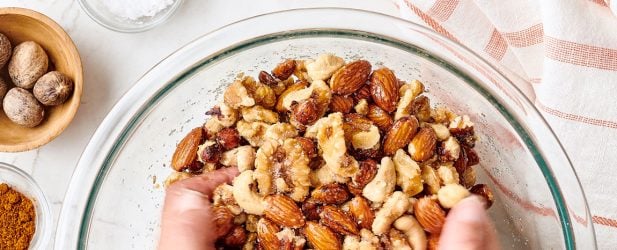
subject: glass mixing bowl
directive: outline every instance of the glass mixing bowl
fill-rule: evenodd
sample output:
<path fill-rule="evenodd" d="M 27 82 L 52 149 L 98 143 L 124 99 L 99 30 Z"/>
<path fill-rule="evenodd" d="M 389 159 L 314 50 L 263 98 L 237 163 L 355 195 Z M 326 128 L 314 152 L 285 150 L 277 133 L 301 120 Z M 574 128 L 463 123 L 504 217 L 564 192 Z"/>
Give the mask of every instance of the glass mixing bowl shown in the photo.
<path fill-rule="evenodd" d="M 434 103 L 445 104 L 458 112 L 469 114 L 475 123 L 480 140 L 476 147 L 481 157 L 481 164 L 477 168 L 479 182 L 486 183 L 493 188 L 496 198 L 490 214 L 498 229 L 500 241 L 504 249 L 554 249 L 595 248 L 594 230 L 583 192 L 571 164 L 558 141 L 540 114 L 507 77 L 465 48 L 419 25 L 380 14 L 348 9 L 299 9 L 262 15 L 231 24 L 195 40 L 162 61 L 140 79 L 109 113 L 89 143 L 74 173 L 61 214 L 56 239 L 56 249 L 152 249 L 156 245 L 164 190 L 160 185 L 171 171 L 168 166 L 177 142 L 191 129 L 202 124 L 206 117 L 204 113 L 222 97 L 222 91 L 240 71 L 255 76 L 261 69 L 271 69 L 284 58 L 313 58 L 324 52 L 334 53 L 348 60 L 363 58 L 372 62 L 374 66 L 384 65 L 394 70 L 399 78 L 404 80 L 421 79 L 428 88 L 428 95 Z"/>

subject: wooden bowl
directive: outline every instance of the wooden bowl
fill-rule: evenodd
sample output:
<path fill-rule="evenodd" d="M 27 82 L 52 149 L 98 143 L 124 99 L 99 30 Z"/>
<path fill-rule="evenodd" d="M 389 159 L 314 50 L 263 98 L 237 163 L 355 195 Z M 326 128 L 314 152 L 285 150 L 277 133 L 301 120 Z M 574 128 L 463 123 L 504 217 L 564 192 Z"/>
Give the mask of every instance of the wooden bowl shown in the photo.
<path fill-rule="evenodd" d="M 8 119 L 2 110 L 0 110 L 0 151 L 9 152 L 16 152 L 29 150 L 37 148 L 51 141 L 63 132 L 73 119 L 80 104 L 83 84 L 83 74 L 81 60 L 76 47 L 65 31 L 55 22 L 43 14 L 28 9 L 12 8 L 0 8 L 0 32 L 7 36 L 14 47 L 23 41 L 34 41 L 41 45 L 46 52 L 50 60 L 49 71 L 56 70 L 69 76 L 74 81 L 74 91 L 71 97 L 63 104 L 57 106 L 45 108 L 45 118 L 39 126 L 32 128 L 23 127 L 13 123 Z M 0 75 L 6 82 L 11 83 L 6 65 L 0 70 Z"/>

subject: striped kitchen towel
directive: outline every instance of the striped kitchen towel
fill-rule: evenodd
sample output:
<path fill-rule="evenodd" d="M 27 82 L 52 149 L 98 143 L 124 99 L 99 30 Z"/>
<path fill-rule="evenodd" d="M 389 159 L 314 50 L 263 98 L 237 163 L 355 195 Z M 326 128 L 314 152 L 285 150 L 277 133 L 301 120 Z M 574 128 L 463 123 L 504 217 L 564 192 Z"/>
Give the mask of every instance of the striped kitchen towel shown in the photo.
<path fill-rule="evenodd" d="M 515 73 L 525 80 L 519 88 L 532 100 L 548 121 L 564 146 L 576 170 L 587 196 L 600 249 L 614 249 L 617 243 L 617 159 L 617 0 L 518 0 L 514 1 L 492 0 L 393 0 L 398 7 L 403 18 L 425 25 L 453 40 L 463 44 L 488 60 Z"/>

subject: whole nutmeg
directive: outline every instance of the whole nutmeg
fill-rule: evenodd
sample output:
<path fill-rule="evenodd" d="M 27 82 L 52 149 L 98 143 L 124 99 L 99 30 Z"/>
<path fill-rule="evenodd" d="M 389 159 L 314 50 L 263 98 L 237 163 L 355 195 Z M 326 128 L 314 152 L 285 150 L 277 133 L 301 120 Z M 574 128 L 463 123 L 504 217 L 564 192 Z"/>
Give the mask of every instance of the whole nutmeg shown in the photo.
<path fill-rule="evenodd" d="M 12 47 L 9 40 L 4 34 L 0 33 L 0 68 L 4 67 L 4 66 L 9 60 L 11 56 L 12 51 Z"/>
<path fill-rule="evenodd" d="M 53 106 L 58 105 L 64 103 L 68 99 L 71 94 L 73 90 L 73 81 L 67 76 L 57 71 L 52 71 L 42 76 L 42 77 L 37 80 L 35 86 L 34 84 L 33 93 L 37 100 L 43 104 L 49 106 Z"/>
<path fill-rule="evenodd" d="M 48 56 L 40 45 L 32 41 L 26 41 L 16 46 L 13 50 L 13 54 L 8 65 L 8 72 L 14 84 L 18 87 L 26 89 L 31 89 L 40 77 L 47 72 L 48 66 Z"/>
<path fill-rule="evenodd" d="M 2 105 L 2 101 L 4 97 L 8 91 L 9 90 L 9 86 L 1 77 L 0 80 L 0 106 Z"/>
<path fill-rule="evenodd" d="M 8 91 L 3 101 L 3 109 L 8 118 L 16 124 L 27 127 L 34 127 L 40 124 L 44 117 L 44 111 L 43 107 L 30 92 L 24 89 L 16 87 Z"/>

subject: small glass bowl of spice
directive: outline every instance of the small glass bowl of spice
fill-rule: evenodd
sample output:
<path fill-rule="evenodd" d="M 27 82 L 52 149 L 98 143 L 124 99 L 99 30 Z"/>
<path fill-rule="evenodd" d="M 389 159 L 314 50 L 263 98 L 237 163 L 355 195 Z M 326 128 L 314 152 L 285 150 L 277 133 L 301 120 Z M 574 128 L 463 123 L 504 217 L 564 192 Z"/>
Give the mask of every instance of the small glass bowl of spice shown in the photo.
<path fill-rule="evenodd" d="M 11 165 L 0 162 L 0 249 L 13 249 L 17 250 L 28 249 L 42 249 L 46 247 L 51 236 L 52 230 L 52 216 L 49 204 L 40 188 L 28 174 L 21 170 Z"/>
<path fill-rule="evenodd" d="M 115 31 L 124 32 L 141 32 L 152 28 L 160 24 L 169 19 L 181 4 L 183 0 L 78 0 L 84 10 L 94 21 L 107 28 Z"/>

